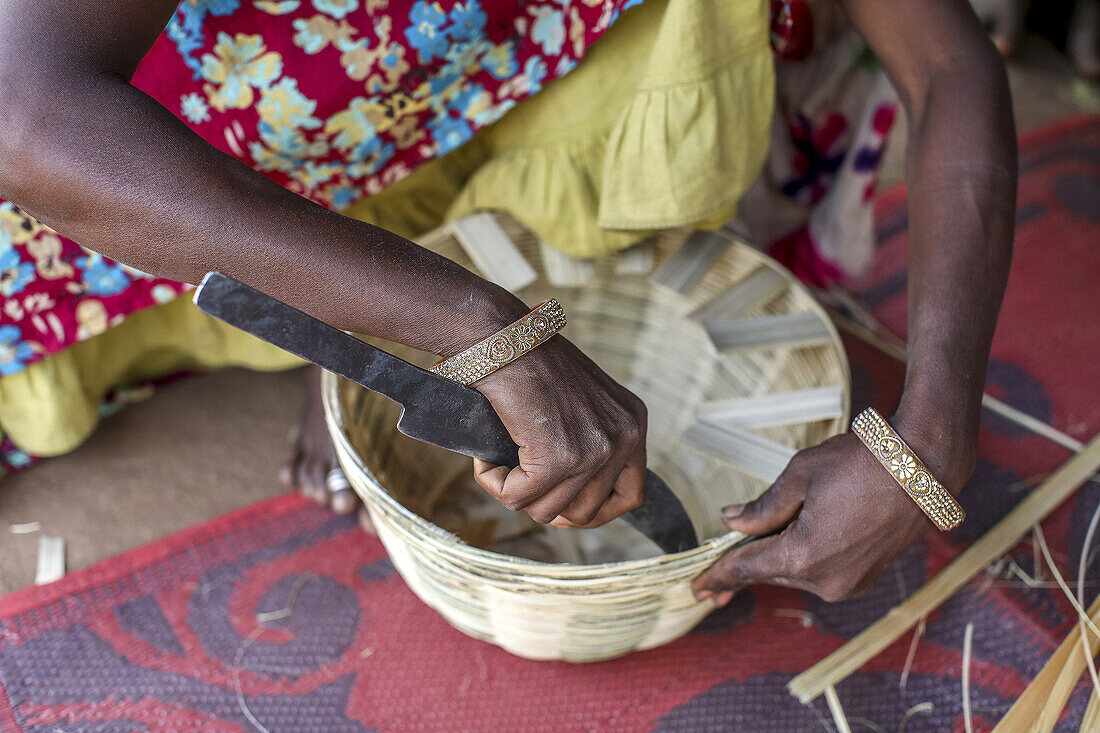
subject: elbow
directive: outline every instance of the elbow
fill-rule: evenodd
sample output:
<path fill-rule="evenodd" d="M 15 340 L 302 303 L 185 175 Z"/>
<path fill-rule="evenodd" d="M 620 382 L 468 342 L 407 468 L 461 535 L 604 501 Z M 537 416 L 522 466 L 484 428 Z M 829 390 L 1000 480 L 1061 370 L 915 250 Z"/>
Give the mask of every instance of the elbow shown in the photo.
<path fill-rule="evenodd" d="M 1006 66 L 1003 58 L 986 35 L 982 33 L 966 43 L 931 54 L 897 84 L 900 102 L 910 120 L 920 119 L 930 105 L 950 97 L 951 103 L 969 107 L 982 107 L 990 111 L 999 111 L 1011 116 L 1011 105 Z"/>

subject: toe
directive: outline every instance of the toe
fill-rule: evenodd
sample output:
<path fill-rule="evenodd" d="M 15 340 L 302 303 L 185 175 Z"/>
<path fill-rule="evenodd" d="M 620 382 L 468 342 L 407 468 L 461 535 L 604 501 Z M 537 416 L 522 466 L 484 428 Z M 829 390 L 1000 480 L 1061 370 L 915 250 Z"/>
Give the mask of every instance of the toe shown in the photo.
<path fill-rule="evenodd" d="M 343 489 L 331 494 L 330 499 L 330 507 L 334 513 L 342 515 L 351 513 L 355 509 L 357 502 L 357 498 L 351 489 Z"/>

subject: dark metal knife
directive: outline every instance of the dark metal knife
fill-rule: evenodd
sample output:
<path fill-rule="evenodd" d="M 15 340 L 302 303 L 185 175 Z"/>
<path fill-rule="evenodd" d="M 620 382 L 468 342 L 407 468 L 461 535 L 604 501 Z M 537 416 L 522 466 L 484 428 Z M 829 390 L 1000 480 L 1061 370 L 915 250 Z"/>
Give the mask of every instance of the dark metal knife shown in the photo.
<path fill-rule="evenodd" d="M 194 301 L 201 311 L 357 383 L 403 406 L 397 429 L 409 437 L 494 464 L 519 466 L 518 449 L 487 398 L 476 390 L 429 372 L 353 337 L 220 272 L 208 273 L 194 294 Z M 661 478 L 647 470 L 646 499 L 642 506 L 624 515 L 626 520 L 668 553 L 691 549 L 699 544 L 685 508 Z"/>

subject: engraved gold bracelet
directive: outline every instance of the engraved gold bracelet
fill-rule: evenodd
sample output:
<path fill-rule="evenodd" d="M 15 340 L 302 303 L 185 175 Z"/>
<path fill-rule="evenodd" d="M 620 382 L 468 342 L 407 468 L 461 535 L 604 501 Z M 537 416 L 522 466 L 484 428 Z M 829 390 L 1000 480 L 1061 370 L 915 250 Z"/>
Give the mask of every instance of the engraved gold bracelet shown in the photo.
<path fill-rule="evenodd" d="M 861 440 L 898 483 L 941 531 L 948 531 L 961 523 L 965 517 L 964 511 L 952 495 L 932 475 L 930 471 L 886 421 L 873 408 L 867 408 L 853 420 L 851 429 Z"/>
<path fill-rule="evenodd" d="M 439 375 L 465 385 L 470 385 L 522 356 L 548 340 L 566 325 L 565 311 L 557 300 L 549 299 L 539 304 L 527 315 L 484 340 L 458 354 L 435 365 L 429 370 Z"/>

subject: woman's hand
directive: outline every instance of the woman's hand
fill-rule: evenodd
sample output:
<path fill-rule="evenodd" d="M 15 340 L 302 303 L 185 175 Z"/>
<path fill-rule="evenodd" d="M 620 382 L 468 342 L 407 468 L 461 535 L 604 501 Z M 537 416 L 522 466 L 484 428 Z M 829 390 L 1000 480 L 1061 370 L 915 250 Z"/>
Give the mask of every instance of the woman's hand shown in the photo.
<path fill-rule="evenodd" d="M 699 600 L 713 596 L 719 605 L 727 603 L 735 592 L 747 585 L 761 583 L 793 587 L 812 592 L 827 601 L 839 601 L 868 591 L 886 568 L 934 525 L 853 433 L 845 433 L 797 454 L 769 490 L 753 502 L 724 508 L 724 517 L 729 528 L 755 535 L 769 535 L 732 550 L 693 582 L 693 590 Z M 932 444 L 918 446 L 919 440 L 906 439 L 944 484 L 957 492 L 973 466 L 969 451 L 944 461 Z"/>
<path fill-rule="evenodd" d="M 523 357 L 477 382 L 474 386 L 488 397 L 519 448 L 520 467 L 510 468 L 475 460 L 475 478 L 481 486 L 510 510 L 525 510 L 536 521 L 560 526 L 597 527 L 642 504 L 644 497 L 646 462 L 646 407 L 636 396 L 618 384 L 560 334 Z"/>

